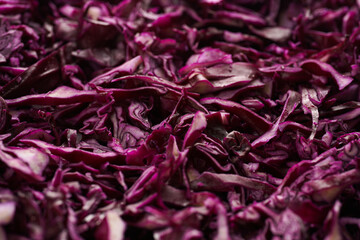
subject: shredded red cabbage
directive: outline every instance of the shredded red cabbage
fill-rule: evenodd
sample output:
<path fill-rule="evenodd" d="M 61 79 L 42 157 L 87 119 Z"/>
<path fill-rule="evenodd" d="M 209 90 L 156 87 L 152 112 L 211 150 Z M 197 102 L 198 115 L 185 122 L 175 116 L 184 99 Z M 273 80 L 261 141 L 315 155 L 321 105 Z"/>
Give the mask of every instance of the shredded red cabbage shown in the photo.
<path fill-rule="evenodd" d="M 9 240 L 91 239 L 106 240 L 141 239 L 176 240 L 215 239 L 219 240 L 262 239 L 360 239 L 360 1 L 352 0 L 131 0 L 96 1 L 92 0 L 0 0 L 0 239 Z"/>

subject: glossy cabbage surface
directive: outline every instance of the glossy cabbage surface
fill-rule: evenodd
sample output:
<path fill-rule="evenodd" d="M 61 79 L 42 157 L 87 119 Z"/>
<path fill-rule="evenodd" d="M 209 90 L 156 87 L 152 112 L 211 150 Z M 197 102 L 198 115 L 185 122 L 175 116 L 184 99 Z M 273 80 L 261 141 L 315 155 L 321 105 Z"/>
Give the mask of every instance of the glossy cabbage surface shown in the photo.
<path fill-rule="evenodd" d="M 186 240 L 209 239 L 224 240 L 259 239 L 360 239 L 360 0 L 126 0 L 122 1 L 66 0 L 0 0 L 0 239 L 9 240 L 78 240 L 85 239 L 114 240 L 131 239 Z"/>

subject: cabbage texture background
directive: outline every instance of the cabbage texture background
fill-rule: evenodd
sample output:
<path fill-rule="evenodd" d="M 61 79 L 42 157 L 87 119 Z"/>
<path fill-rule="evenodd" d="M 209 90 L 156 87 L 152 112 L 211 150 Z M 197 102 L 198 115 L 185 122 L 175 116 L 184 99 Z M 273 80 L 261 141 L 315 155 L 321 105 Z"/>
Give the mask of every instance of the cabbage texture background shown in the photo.
<path fill-rule="evenodd" d="M 214 239 L 218 240 L 267 239 L 279 240 L 322 239 L 331 240 L 360 238 L 360 0 L 126 0 L 122 1 L 68 0 L 0 0 L 0 239 L 7 240 L 125 240 L 129 239 L 186 240 Z"/>

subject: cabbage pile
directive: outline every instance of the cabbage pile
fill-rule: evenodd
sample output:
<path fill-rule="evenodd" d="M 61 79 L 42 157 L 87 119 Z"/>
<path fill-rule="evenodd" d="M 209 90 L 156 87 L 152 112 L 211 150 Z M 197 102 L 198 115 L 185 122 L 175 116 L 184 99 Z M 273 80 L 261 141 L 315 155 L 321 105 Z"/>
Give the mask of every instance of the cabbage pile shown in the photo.
<path fill-rule="evenodd" d="M 209 239 L 224 240 L 259 239 L 360 239 L 360 0 L 118 0 L 101 1 L 89 0 L 2 0 L 0 7 L 0 239 L 9 240 L 78 240 L 85 239 L 116 240 L 129 239 L 186 240 Z"/>

